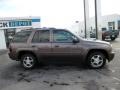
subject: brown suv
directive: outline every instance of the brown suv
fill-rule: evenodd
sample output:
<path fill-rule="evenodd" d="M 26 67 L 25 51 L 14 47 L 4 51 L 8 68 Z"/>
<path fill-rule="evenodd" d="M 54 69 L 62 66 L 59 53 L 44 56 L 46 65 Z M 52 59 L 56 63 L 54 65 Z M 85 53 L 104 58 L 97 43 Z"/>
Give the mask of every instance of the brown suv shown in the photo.
<path fill-rule="evenodd" d="M 80 38 L 79 38 L 67 30 L 61 29 L 53 29 L 47 28 L 49 29 L 36 29 L 24 30 L 17 33 L 14 37 L 10 45 L 9 46 L 9 57 L 14 60 L 21 61 L 22 64 L 24 68 L 28 69 L 32 68 L 39 62 L 45 61 L 44 60 L 40 58 L 47 57 L 69 57 L 80 57 L 80 60 L 74 59 L 74 62 L 78 62 L 80 61 L 84 62 L 91 68 L 99 68 L 103 67 L 106 63 L 106 60 L 111 61 L 114 57 L 114 53 L 112 52 L 112 48 L 110 44 L 108 42 L 96 40 L 88 40 Z M 68 61 L 70 61 L 69 59 Z"/>

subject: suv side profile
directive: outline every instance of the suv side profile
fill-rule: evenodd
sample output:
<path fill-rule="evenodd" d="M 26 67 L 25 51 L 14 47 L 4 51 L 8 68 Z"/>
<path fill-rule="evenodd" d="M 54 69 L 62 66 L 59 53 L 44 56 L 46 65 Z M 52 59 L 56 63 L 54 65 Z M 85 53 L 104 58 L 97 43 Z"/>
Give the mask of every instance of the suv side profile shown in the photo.
<path fill-rule="evenodd" d="M 35 67 L 36 64 L 43 61 L 45 61 L 40 58 L 43 57 L 50 57 L 48 56 L 57 57 L 62 57 L 60 56 L 69 57 L 79 57 L 81 58 L 77 61 L 75 58 L 73 62 L 77 62 L 81 61 L 85 63 L 91 68 L 95 69 L 103 67 L 106 63 L 106 60 L 110 61 L 113 60 L 114 56 L 114 52 L 112 52 L 112 48 L 110 44 L 108 42 L 96 40 L 88 40 L 80 38 L 79 38 L 75 35 L 69 31 L 64 29 L 52 29 L 48 28 L 46 29 L 34 29 L 24 30 L 17 33 L 14 37 L 12 41 L 9 46 L 9 57 L 13 60 L 21 61 L 22 66 L 27 69 L 31 69 L 31 68 Z"/>

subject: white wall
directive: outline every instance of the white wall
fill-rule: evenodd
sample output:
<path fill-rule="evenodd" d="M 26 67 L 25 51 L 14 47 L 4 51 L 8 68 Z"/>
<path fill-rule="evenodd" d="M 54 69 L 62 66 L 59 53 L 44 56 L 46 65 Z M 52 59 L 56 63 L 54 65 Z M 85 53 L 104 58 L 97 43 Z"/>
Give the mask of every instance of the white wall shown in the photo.
<path fill-rule="evenodd" d="M 0 30 L 0 49 L 6 49 L 6 44 L 5 39 L 4 30 Z"/>
<path fill-rule="evenodd" d="M 41 28 L 41 24 L 40 26 L 41 22 L 32 22 L 32 28 Z"/>
<path fill-rule="evenodd" d="M 2 22 L 5 21 L 18 20 L 29 20 L 36 19 L 40 19 L 40 17 L 33 17 L 29 16 L 31 17 L 8 17 L 0 18 L 1 23 Z M 14 27 L 3 27 L 4 28 L 0 28 L 0 49 L 6 49 L 6 43 L 5 39 L 4 30 L 2 29 L 9 29 Z M 40 28 L 41 27 L 40 23 L 41 25 L 41 22 L 32 22 L 32 26 L 23 26 L 15 27 L 16 28 L 16 32 L 18 32 L 22 30 L 28 28 L 26 29 L 31 28 Z"/>
<path fill-rule="evenodd" d="M 118 20 L 120 20 L 120 15 L 114 14 L 112 15 L 103 16 L 102 15 L 101 20 L 98 25 L 98 28 L 103 28 L 101 27 L 105 28 L 103 27 L 107 28 L 108 31 L 108 22 L 115 22 L 115 28 L 117 31 L 118 27 Z M 95 18 L 90 18 L 89 23 L 89 27 L 93 27 L 91 28 L 94 29 L 95 29 Z M 81 30 L 84 30 L 84 22 L 80 22 L 80 25 L 77 27 L 80 27 L 80 34 L 82 37 L 84 33 L 85 32 L 81 33 Z M 90 32 L 90 28 L 89 29 Z"/>

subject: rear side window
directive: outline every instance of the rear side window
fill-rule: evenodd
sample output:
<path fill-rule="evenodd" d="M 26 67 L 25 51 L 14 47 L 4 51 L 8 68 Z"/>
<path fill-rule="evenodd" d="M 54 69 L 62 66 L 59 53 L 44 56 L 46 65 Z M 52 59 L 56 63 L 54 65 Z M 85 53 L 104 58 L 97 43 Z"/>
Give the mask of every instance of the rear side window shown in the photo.
<path fill-rule="evenodd" d="M 19 42 L 17 43 L 22 42 L 27 42 L 28 39 L 32 31 L 23 31 L 16 33 L 16 34 L 13 38 L 13 42 Z"/>
<path fill-rule="evenodd" d="M 40 30 L 42 31 L 37 31 L 34 35 L 32 41 L 34 43 L 46 43 L 50 41 L 50 31 L 48 30 Z"/>

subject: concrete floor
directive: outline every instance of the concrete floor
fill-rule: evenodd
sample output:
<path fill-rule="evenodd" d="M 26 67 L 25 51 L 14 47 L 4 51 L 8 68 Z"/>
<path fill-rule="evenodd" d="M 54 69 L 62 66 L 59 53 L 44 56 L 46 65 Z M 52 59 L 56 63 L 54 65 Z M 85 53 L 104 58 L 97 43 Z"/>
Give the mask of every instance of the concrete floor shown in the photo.
<path fill-rule="evenodd" d="M 32 70 L 25 70 L 25 69 L 21 67 L 20 63 L 16 61 L 13 61 L 9 59 L 7 54 L 0 55 L 0 90 L 120 90 L 120 48 L 120 39 L 115 40 L 117 41 L 111 42 L 113 44 L 114 50 L 116 53 L 114 60 L 106 65 L 103 69 L 99 69 L 95 70 L 87 69 L 85 67 L 79 66 L 81 67 L 68 65 L 64 66 L 59 66 L 51 65 L 38 67 Z"/>

